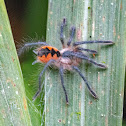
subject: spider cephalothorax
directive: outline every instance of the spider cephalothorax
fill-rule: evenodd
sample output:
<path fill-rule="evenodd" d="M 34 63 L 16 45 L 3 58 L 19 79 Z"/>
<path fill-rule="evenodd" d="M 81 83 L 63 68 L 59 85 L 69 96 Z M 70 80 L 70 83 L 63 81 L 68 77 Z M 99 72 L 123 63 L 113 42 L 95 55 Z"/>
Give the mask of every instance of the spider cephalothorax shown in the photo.
<path fill-rule="evenodd" d="M 72 46 L 71 44 L 72 40 L 75 34 L 75 27 L 72 27 L 70 31 L 70 38 L 68 42 L 67 41 L 67 46 L 65 46 L 63 35 L 63 31 L 64 27 L 66 24 L 66 19 L 64 18 L 60 28 L 60 39 L 63 46 L 63 48 L 60 52 L 57 48 L 50 46 L 45 42 L 28 43 L 24 45 L 25 46 L 21 48 L 24 49 L 25 47 L 32 46 L 30 47 L 38 45 L 41 46 L 37 49 L 32 51 L 37 55 L 37 60 L 32 63 L 33 64 L 37 63 L 38 62 L 45 63 L 45 66 L 41 73 L 40 72 L 39 79 L 39 89 L 33 98 L 34 101 L 39 94 L 40 94 L 42 85 L 41 84 L 41 78 L 44 72 L 49 65 L 52 65 L 57 67 L 58 69 L 59 67 L 60 78 L 61 76 L 61 82 L 64 92 L 65 92 L 66 102 L 68 105 L 68 98 L 66 90 L 64 86 L 64 82 L 63 75 L 64 70 L 70 70 L 68 71 L 74 70 L 80 75 L 85 82 L 86 85 L 90 92 L 93 97 L 97 99 L 98 97 L 94 91 L 91 88 L 84 76 L 81 72 L 78 67 L 82 61 L 82 60 L 86 60 L 91 63 L 98 66 L 98 67 L 105 68 L 106 68 L 106 66 L 100 63 L 95 62 L 94 60 L 90 58 L 82 52 L 84 51 L 89 52 L 93 54 L 94 54 L 98 53 L 94 50 L 86 49 L 79 46 L 79 45 L 84 44 L 94 43 L 98 43 L 113 44 L 113 42 L 111 41 L 88 41 L 74 42 Z"/>

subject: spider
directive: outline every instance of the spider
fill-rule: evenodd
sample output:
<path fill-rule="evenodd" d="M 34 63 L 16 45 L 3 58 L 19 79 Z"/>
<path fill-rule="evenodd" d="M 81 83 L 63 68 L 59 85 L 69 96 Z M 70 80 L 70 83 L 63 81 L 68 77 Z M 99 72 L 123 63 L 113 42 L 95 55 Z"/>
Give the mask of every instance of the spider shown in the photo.
<path fill-rule="evenodd" d="M 31 64 L 33 65 L 36 63 L 40 62 L 41 63 L 45 63 L 45 65 L 39 76 L 39 88 L 35 95 L 34 94 L 33 101 L 34 101 L 40 93 L 42 88 L 41 79 L 42 76 L 48 66 L 53 65 L 59 68 L 59 72 L 61 80 L 61 82 L 65 95 L 66 100 L 66 104 L 69 104 L 68 97 L 64 84 L 64 81 L 63 76 L 64 70 L 66 70 L 70 71 L 75 70 L 80 76 L 84 81 L 88 89 L 92 96 L 96 99 L 98 99 L 98 97 L 97 95 L 92 89 L 88 83 L 88 82 L 78 67 L 82 62 L 82 60 L 86 60 L 91 63 L 97 66 L 105 69 L 106 68 L 107 68 L 104 64 L 98 63 L 83 53 L 83 51 L 89 52 L 96 55 L 97 51 L 83 48 L 78 45 L 87 44 L 97 43 L 110 44 L 115 44 L 111 41 L 88 41 L 74 42 L 72 46 L 71 43 L 75 34 L 76 29 L 73 25 L 70 30 L 70 37 L 66 45 L 65 46 L 63 34 L 64 28 L 66 25 L 66 18 L 64 18 L 61 24 L 60 29 L 60 40 L 62 44 L 63 48 L 63 49 L 59 51 L 57 48 L 50 46 L 45 42 L 40 42 L 28 43 L 24 44 L 24 45 L 21 50 L 22 50 L 28 47 L 39 46 L 41 46 L 40 47 L 33 51 L 37 56 L 37 60 L 36 60 Z"/>

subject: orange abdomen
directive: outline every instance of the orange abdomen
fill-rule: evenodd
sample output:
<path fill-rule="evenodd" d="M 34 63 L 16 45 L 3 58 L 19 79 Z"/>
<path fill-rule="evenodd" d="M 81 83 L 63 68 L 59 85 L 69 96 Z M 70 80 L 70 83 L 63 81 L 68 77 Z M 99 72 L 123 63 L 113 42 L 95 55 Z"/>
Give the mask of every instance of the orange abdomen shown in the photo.
<path fill-rule="evenodd" d="M 44 46 L 40 47 L 40 49 L 38 51 L 38 58 L 41 62 L 46 63 L 51 59 L 55 59 L 54 60 L 58 59 L 61 55 L 58 49 L 54 47 L 50 46 Z"/>

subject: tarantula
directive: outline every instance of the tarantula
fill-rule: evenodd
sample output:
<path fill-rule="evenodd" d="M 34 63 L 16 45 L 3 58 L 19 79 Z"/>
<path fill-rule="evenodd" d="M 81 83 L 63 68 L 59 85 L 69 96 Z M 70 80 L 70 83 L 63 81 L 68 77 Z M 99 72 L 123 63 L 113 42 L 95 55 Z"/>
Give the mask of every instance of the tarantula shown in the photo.
<path fill-rule="evenodd" d="M 40 47 L 33 51 L 37 56 L 37 60 L 32 63 L 33 66 L 36 62 L 45 63 L 44 69 L 42 71 L 39 76 L 39 88 L 35 95 L 34 94 L 33 100 L 35 100 L 40 93 L 41 91 L 42 86 L 41 82 L 41 78 L 43 74 L 47 67 L 51 65 L 55 66 L 60 69 L 59 70 L 60 75 L 61 79 L 61 83 L 65 94 L 66 102 L 68 105 L 68 96 L 64 85 L 64 81 L 63 76 L 64 70 L 66 70 L 70 71 L 75 70 L 81 77 L 84 81 L 92 96 L 97 99 L 98 97 L 97 95 L 92 89 L 88 83 L 88 82 L 78 67 L 82 62 L 82 60 L 86 60 L 91 63 L 97 66 L 102 68 L 106 68 L 106 66 L 104 64 L 98 63 L 83 53 L 83 51 L 89 52 L 96 55 L 97 51 L 83 48 L 78 45 L 86 44 L 99 43 L 109 44 L 113 44 L 113 42 L 111 41 L 88 41 L 74 42 L 72 46 L 71 43 L 75 34 L 75 26 L 71 27 L 70 33 L 70 37 L 67 43 L 67 47 L 64 42 L 63 32 L 64 28 L 66 25 L 66 20 L 64 17 L 62 24 L 61 22 L 60 31 L 60 40 L 62 44 L 63 48 L 63 49 L 59 51 L 57 48 L 50 46 L 45 42 L 43 42 L 27 43 L 20 49 L 22 50 L 28 47 L 31 47 L 39 45 Z"/>

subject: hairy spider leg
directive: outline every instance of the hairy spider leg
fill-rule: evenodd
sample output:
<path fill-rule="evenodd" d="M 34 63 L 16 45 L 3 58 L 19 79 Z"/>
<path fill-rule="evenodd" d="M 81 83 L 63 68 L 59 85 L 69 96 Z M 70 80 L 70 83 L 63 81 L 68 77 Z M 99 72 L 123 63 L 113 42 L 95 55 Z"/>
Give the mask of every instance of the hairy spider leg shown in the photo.
<path fill-rule="evenodd" d="M 98 63 L 92 59 L 87 56 L 83 54 L 83 55 L 79 53 L 75 54 L 77 53 L 72 54 L 76 57 L 81 58 L 81 59 L 86 60 L 93 64 L 103 68 L 107 68 L 108 67 L 100 63 Z"/>
<path fill-rule="evenodd" d="M 70 46 L 71 43 L 75 34 L 76 29 L 73 25 L 73 27 L 71 27 L 70 33 L 70 37 L 68 42 L 67 45 L 68 46 Z"/>
<path fill-rule="evenodd" d="M 24 46 L 20 48 L 18 52 L 19 57 L 23 52 L 25 49 L 39 45 L 49 45 L 45 42 L 35 42 L 33 43 L 26 43 L 23 45 Z"/>
<path fill-rule="evenodd" d="M 108 67 L 102 64 L 98 63 L 92 59 L 85 55 L 81 52 L 80 52 L 67 51 L 63 53 L 62 56 L 63 57 L 69 57 L 74 56 L 81 59 L 89 61 L 89 62 L 102 68 L 106 68 Z"/>
<path fill-rule="evenodd" d="M 33 43 L 27 43 L 23 46 L 30 46 L 43 45 L 49 45 L 45 42 L 35 42 Z"/>
<path fill-rule="evenodd" d="M 61 82 L 65 95 L 66 99 L 66 104 L 70 104 L 68 102 L 68 98 L 66 90 L 64 85 L 63 72 L 63 67 L 61 66 L 60 65 L 59 74 L 60 72 Z"/>
<path fill-rule="evenodd" d="M 55 60 L 52 59 L 47 62 L 39 76 L 39 89 L 38 90 L 32 99 L 33 99 L 33 102 L 41 92 L 43 85 L 41 83 L 41 78 L 43 74 L 47 68 L 51 63 L 55 61 Z"/>
<path fill-rule="evenodd" d="M 93 54 L 97 54 L 97 51 L 89 49 L 85 49 L 85 48 L 78 47 L 77 49 L 76 47 L 77 50 L 89 52 Z"/>
<path fill-rule="evenodd" d="M 85 83 L 91 94 L 94 98 L 98 99 L 98 96 L 97 95 L 92 89 L 89 85 L 88 82 L 84 76 L 81 72 L 79 68 L 77 66 L 73 66 L 73 69 L 76 70 L 77 73 L 81 76 Z"/>
<path fill-rule="evenodd" d="M 101 41 L 102 40 L 98 41 L 97 40 L 95 41 L 87 41 L 75 42 L 74 41 L 73 46 L 77 46 L 82 44 L 86 44 L 99 43 L 110 44 L 114 44 L 114 42 L 110 41 L 103 41 L 105 40 Z"/>
<path fill-rule="evenodd" d="M 65 25 L 66 25 L 66 19 L 64 18 L 62 23 L 60 27 L 60 40 L 62 44 L 63 48 L 65 47 L 64 42 L 63 30 Z"/>

